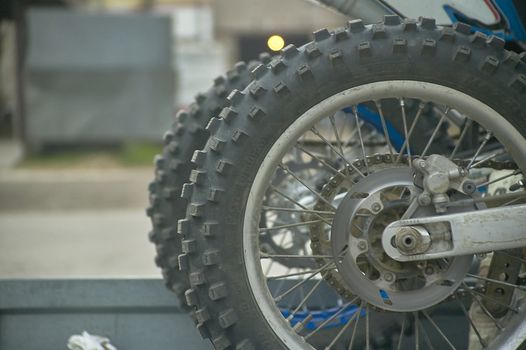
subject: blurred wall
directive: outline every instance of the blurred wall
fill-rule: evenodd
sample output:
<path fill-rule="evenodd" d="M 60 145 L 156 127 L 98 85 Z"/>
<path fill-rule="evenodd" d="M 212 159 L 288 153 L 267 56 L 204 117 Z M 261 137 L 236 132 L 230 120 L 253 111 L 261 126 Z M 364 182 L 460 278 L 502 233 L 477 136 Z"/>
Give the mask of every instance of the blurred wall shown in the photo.
<path fill-rule="evenodd" d="M 237 61 L 256 59 L 259 51 L 269 51 L 265 40 L 272 34 L 281 34 L 288 43 L 300 45 L 308 41 L 312 32 L 323 27 L 333 28 L 344 25 L 348 18 L 304 0 L 162 0 L 150 1 L 128 0 L 91 0 L 74 2 L 76 10 L 33 10 L 29 16 L 29 57 L 27 70 L 28 138 L 34 144 L 50 141 L 112 141 L 126 139 L 156 140 L 169 123 L 173 113 L 172 106 L 180 107 L 188 105 L 196 94 L 207 89 L 216 76 L 222 74 Z M 148 61 L 153 56 L 163 54 L 163 61 Z M 108 21 L 103 25 L 93 19 L 97 16 Z M 120 63 L 114 60 L 109 67 L 106 59 L 119 57 Z M 161 19 L 154 13 L 160 13 L 171 19 Z M 148 64 L 134 65 L 140 59 Z M 176 77 L 175 85 L 172 79 L 174 70 Z M 129 49 L 140 50 L 133 54 Z"/>
<path fill-rule="evenodd" d="M 33 147 L 48 143 L 117 143 L 129 140 L 144 141 L 156 141 L 171 122 L 174 99 L 173 65 L 171 51 L 171 24 L 169 18 L 147 14 L 110 15 L 54 9 L 32 9 L 28 16 L 28 57 L 26 65 L 26 107 L 26 133 L 28 141 Z"/>
<path fill-rule="evenodd" d="M 16 109 L 16 73 L 15 50 L 15 28 L 14 23 L 5 21 L 6 22 L 0 22 L 0 139 L 7 134 L 11 134 L 11 130 L 3 130 L 7 127 L 10 128 L 6 123 L 9 115 L 13 114 Z"/>
<path fill-rule="evenodd" d="M 348 19 L 338 14 L 303 0 L 217 0 L 213 2 L 216 37 L 226 46 L 230 63 L 235 62 L 239 56 L 239 38 L 242 36 L 264 34 L 262 35 L 281 34 L 286 38 L 286 34 L 307 35 L 320 28 L 333 28 L 344 25 Z"/>
<path fill-rule="evenodd" d="M 325 27 L 333 27 L 345 24 L 347 20 L 345 17 L 303 0 L 217 0 L 213 2 L 215 19 L 215 23 L 218 34 L 235 33 L 243 32 L 246 33 L 253 33 L 279 31 L 292 32 L 311 32 L 317 29 Z"/>
<path fill-rule="evenodd" d="M 213 78 L 225 72 L 228 68 L 224 46 L 214 38 L 214 18 L 211 7 L 205 3 L 198 2 L 192 3 L 178 2 L 174 5 L 166 7 L 160 6 L 156 9 L 172 16 L 173 20 L 173 42 L 175 62 L 174 66 L 177 73 L 177 87 L 176 100 L 178 106 L 184 106 L 189 104 L 198 92 L 202 92 L 209 88 Z"/>

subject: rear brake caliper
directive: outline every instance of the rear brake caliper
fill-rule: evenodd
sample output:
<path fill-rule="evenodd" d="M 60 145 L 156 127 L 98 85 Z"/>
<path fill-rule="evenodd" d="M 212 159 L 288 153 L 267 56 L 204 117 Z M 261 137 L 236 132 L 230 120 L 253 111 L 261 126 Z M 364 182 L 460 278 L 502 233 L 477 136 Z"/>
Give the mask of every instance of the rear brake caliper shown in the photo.
<path fill-rule="evenodd" d="M 446 205 L 449 201 L 448 191 L 452 189 L 468 195 L 472 194 L 476 188 L 474 183 L 467 178 L 468 172 L 465 168 L 457 166 L 454 162 L 443 156 L 437 155 L 432 155 L 424 159 L 420 158 L 413 161 L 413 165 L 415 170 L 415 183 L 423 187 L 424 191 L 419 195 L 418 200 L 420 205 L 425 206 L 433 204 L 437 213 L 444 213 L 447 209 Z"/>

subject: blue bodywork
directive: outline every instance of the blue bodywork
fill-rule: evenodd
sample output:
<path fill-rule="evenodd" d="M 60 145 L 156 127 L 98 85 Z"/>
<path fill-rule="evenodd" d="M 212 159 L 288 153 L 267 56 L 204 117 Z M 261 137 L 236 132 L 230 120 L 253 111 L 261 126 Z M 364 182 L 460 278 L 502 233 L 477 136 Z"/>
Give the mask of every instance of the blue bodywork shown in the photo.
<path fill-rule="evenodd" d="M 494 30 L 480 26 L 472 25 L 473 31 L 479 31 L 488 35 L 495 35 L 507 41 L 526 41 L 526 29 L 520 18 L 519 14 L 512 0 L 493 0 L 494 5 L 500 12 L 506 24 L 506 30 Z M 443 7 L 448 16 L 453 23 L 460 22 L 470 22 L 470 17 L 467 15 L 458 11 L 449 5 L 444 5 Z"/>
<path fill-rule="evenodd" d="M 302 311 L 295 314 L 290 322 L 291 326 L 295 326 L 296 324 L 301 323 L 311 314 L 312 318 L 304 326 L 305 329 L 310 330 L 316 330 L 324 322 L 338 313 L 338 315 L 330 322 L 322 328 L 332 328 L 341 326 L 349 322 L 350 319 L 360 310 L 357 305 L 352 304 L 347 306 L 344 311 L 341 311 L 341 307 L 336 307 L 324 310 L 314 311 Z M 281 309 L 282 315 L 286 318 L 292 313 L 287 309 Z M 359 317 L 365 317 L 365 310 L 361 309 L 360 313 Z"/>
<path fill-rule="evenodd" d="M 384 134 L 380 115 L 367 107 L 363 105 L 358 105 L 357 108 L 358 117 L 368 124 L 374 127 L 379 133 Z M 392 145 L 395 149 L 399 151 L 403 145 L 404 141 L 404 136 L 394 127 L 390 121 L 386 119 L 386 125 L 388 134 Z M 352 114 L 353 112 L 350 107 L 342 110 L 346 113 Z"/>

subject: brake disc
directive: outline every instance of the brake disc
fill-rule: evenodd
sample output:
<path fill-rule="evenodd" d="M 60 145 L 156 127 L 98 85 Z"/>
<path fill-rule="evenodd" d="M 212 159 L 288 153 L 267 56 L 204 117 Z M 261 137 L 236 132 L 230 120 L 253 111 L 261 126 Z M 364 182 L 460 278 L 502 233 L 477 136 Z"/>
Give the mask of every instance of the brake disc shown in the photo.
<path fill-rule="evenodd" d="M 330 203 L 337 200 L 337 196 L 344 194 L 349 191 L 351 187 L 359 181 L 359 175 L 356 169 L 363 173 L 372 172 L 388 168 L 393 166 L 391 155 L 386 155 L 376 154 L 366 158 L 367 167 L 364 160 L 356 160 L 353 164 L 332 177 L 322 189 L 320 193 L 323 198 Z M 311 248 L 314 255 L 333 255 L 330 232 L 330 226 L 323 223 L 318 223 L 310 225 Z M 330 269 L 324 276 L 325 280 L 345 299 L 350 300 L 354 294 L 348 287 L 344 281 L 340 273 L 336 270 Z M 319 200 L 314 207 L 314 210 L 321 211 L 330 211 L 331 209 L 326 202 Z M 320 267 L 328 263 L 329 259 L 319 257 L 316 261 Z M 309 214 L 304 220 L 312 220 L 317 218 Z M 401 162 L 399 165 L 403 166 Z"/>
<path fill-rule="evenodd" d="M 323 277 L 345 300 L 357 295 L 379 308 L 397 311 L 412 311 L 435 304 L 445 299 L 459 286 L 472 263 L 472 256 L 444 259 L 437 261 L 401 263 L 390 258 L 383 251 L 381 244 L 381 237 L 384 227 L 391 222 L 398 219 L 406 210 L 412 197 L 418 190 L 414 186 L 412 177 L 404 157 L 398 162 L 394 162 L 390 155 L 376 155 L 356 161 L 349 167 L 332 177 L 320 193 L 326 202 L 319 200 L 313 208 L 318 211 L 330 211 L 328 203 L 341 201 L 331 227 L 325 223 L 310 224 L 311 249 L 315 255 L 334 255 L 337 269 L 329 270 Z M 419 209 L 415 216 L 426 216 L 434 214 L 432 207 Z M 495 168 L 512 168 L 513 164 L 492 162 Z M 321 266 L 328 263 L 330 259 L 318 258 L 317 263 Z M 366 178 L 360 179 L 355 168 L 366 174 Z M 478 209 L 473 207 L 455 209 L 461 211 Z"/>

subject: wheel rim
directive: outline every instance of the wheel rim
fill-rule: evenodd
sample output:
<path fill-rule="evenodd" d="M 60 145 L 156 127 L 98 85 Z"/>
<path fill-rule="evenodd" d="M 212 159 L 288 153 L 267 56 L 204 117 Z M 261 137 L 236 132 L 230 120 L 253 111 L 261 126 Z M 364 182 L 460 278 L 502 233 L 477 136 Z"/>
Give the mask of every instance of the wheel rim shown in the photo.
<path fill-rule="evenodd" d="M 285 154 L 302 135 L 323 118 L 345 107 L 356 105 L 365 101 L 388 98 L 410 98 L 442 104 L 454 109 L 461 111 L 485 128 L 492 131 L 495 136 L 508 151 L 521 169 L 526 169 L 526 141 L 514 127 L 494 110 L 477 100 L 463 93 L 447 87 L 429 83 L 413 81 L 388 81 L 368 84 L 343 91 L 317 104 L 301 116 L 280 136 L 264 159 L 254 180 L 248 199 L 244 217 L 243 236 L 243 247 L 246 272 L 254 298 L 273 331 L 279 337 L 282 342 L 292 349 L 302 349 L 309 346 L 303 338 L 294 332 L 282 315 L 267 287 L 266 279 L 261 268 L 258 241 L 258 219 L 261 212 L 261 203 L 276 168 Z"/>

